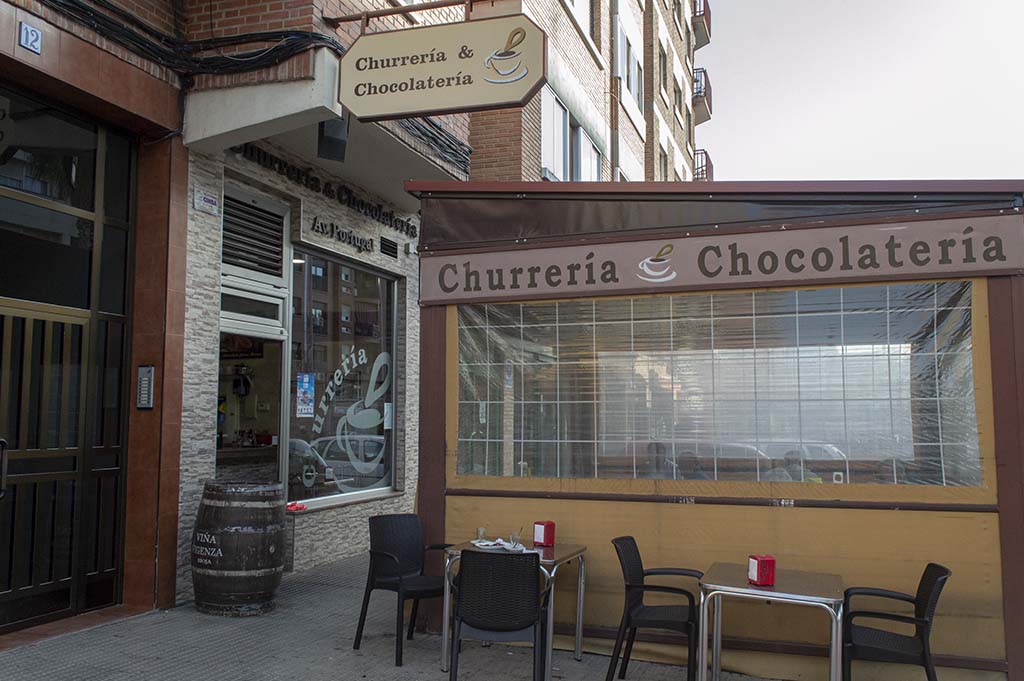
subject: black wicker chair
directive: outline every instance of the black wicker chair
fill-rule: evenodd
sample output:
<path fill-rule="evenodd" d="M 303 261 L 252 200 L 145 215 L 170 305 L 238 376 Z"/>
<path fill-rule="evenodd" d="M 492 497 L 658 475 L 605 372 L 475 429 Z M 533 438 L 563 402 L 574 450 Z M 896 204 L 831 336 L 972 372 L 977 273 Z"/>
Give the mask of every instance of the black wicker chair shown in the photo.
<path fill-rule="evenodd" d="M 699 579 L 703 577 L 702 571 L 682 568 L 665 568 L 645 569 L 635 539 L 630 536 L 622 536 L 612 540 L 618 555 L 625 582 L 625 602 L 621 621 L 605 681 L 612 681 L 624 640 L 626 644 L 618 677 L 624 680 L 638 628 L 666 629 L 686 634 L 688 645 L 687 678 L 692 681 L 696 678 L 699 611 L 694 595 L 686 589 L 645 583 L 645 578 L 655 576 L 679 576 Z M 682 596 L 686 599 L 686 605 L 646 605 L 643 598 L 647 592 L 667 593 Z"/>
<path fill-rule="evenodd" d="M 951 573 L 948 568 L 929 562 L 920 580 L 916 595 L 912 595 L 884 589 L 857 587 L 846 589 L 844 599 L 843 681 L 851 681 L 853 660 L 867 660 L 918 665 L 924 667 L 928 681 L 936 681 L 937 677 L 930 649 L 930 636 L 934 615 L 939 597 Z M 868 596 L 906 602 L 914 605 L 914 616 L 877 611 L 851 610 L 851 601 L 854 596 Z M 859 625 L 851 624 L 857 618 L 885 620 L 914 626 L 914 634 L 910 635 Z"/>
<path fill-rule="evenodd" d="M 370 565 L 353 647 L 359 650 L 371 592 L 375 589 L 397 592 L 396 642 L 395 665 L 401 667 L 403 654 L 404 605 L 406 600 L 413 600 L 413 605 L 407 635 L 409 639 L 413 638 L 420 599 L 442 597 L 444 590 L 444 577 L 424 575 L 425 552 L 429 550 L 439 550 L 450 546 L 446 544 L 424 545 L 422 527 L 418 516 L 414 514 L 379 515 L 369 518 L 370 552 Z"/>
<path fill-rule="evenodd" d="M 456 681 L 462 640 L 467 638 L 482 641 L 533 641 L 533 680 L 540 681 L 544 678 L 544 666 L 546 605 L 551 583 L 540 570 L 539 556 L 534 553 L 489 553 L 467 550 L 462 552 L 458 577 L 451 583 L 455 600 L 454 617 L 454 629 L 451 641 L 450 681 Z"/>

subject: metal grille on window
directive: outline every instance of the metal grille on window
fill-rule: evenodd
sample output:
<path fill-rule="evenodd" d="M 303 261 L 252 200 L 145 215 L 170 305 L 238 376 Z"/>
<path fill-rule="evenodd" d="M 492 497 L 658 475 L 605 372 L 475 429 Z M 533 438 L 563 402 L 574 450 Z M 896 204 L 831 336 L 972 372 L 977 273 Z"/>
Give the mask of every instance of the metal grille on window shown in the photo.
<path fill-rule="evenodd" d="M 397 259 L 398 255 L 398 243 L 385 238 L 380 238 L 380 252 L 385 255 Z"/>
<path fill-rule="evenodd" d="M 283 217 L 272 212 L 262 209 L 230 196 L 224 196 L 222 261 L 226 264 L 280 277 L 283 272 L 283 249 L 284 221 Z"/>

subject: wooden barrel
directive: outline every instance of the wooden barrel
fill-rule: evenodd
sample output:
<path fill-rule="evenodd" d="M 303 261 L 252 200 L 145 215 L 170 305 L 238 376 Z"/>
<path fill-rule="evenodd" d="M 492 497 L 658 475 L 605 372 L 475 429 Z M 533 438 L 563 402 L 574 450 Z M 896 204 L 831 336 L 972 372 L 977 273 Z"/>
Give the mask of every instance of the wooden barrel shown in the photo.
<path fill-rule="evenodd" d="M 258 615 L 272 610 L 274 594 L 280 583 L 283 571 L 285 518 L 285 505 L 282 485 L 206 482 L 192 537 L 191 560 L 196 608 L 205 613 L 233 616 Z"/>

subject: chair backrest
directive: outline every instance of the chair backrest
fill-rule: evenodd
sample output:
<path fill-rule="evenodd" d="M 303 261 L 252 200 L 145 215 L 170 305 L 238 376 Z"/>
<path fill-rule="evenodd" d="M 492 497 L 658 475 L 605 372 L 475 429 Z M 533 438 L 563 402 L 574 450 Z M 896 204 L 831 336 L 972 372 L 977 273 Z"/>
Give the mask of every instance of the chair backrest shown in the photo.
<path fill-rule="evenodd" d="M 621 536 L 612 540 L 618 556 L 625 584 L 644 584 L 644 571 L 643 562 L 635 538 L 631 536 Z M 627 608 L 643 603 L 643 592 L 639 590 L 626 591 Z"/>
<path fill-rule="evenodd" d="M 919 632 L 930 628 L 940 595 L 951 573 L 949 569 L 939 564 L 929 563 L 923 573 L 917 591 L 915 601 L 915 617 L 926 620 L 927 624 L 917 626 Z"/>
<path fill-rule="evenodd" d="M 466 550 L 461 553 L 458 581 L 456 616 L 470 626 L 487 631 L 519 631 L 539 621 L 541 611 L 540 562 L 537 553 L 487 553 L 479 551 Z"/>
<path fill-rule="evenodd" d="M 369 517 L 370 550 L 391 554 L 398 558 L 399 565 L 388 559 L 374 560 L 374 572 L 376 576 L 384 578 L 391 577 L 417 575 L 422 573 L 424 545 L 421 522 L 417 514 L 392 514 Z"/>

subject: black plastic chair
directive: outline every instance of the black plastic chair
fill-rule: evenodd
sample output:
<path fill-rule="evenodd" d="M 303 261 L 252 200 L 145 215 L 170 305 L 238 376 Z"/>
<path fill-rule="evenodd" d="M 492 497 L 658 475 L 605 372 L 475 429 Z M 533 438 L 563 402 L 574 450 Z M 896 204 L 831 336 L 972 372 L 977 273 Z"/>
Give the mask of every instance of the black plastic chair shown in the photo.
<path fill-rule="evenodd" d="M 418 516 L 414 514 L 395 514 L 369 517 L 370 559 L 367 581 L 353 647 L 359 649 L 371 593 L 375 588 L 397 593 L 396 643 L 395 664 L 401 667 L 403 652 L 404 606 L 406 600 L 412 600 L 413 604 L 407 637 L 412 641 L 420 599 L 442 597 L 444 590 L 444 577 L 424 575 L 425 552 L 429 550 L 441 550 L 451 545 L 445 544 L 424 545 L 422 527 Z"/>
<path fill-rule="evenodd" d="M 540 681 L 544 678 L 546 605 L 550 588 L 550 581 L 540 570 L 539 556 L 534 553 L 489 553 L 467 550 L 461 553 L 459 574 L 452 584 L 454 600 L 454 629 L 451 641 L 450 681 L 456 681 L 462 639 L 500 642 L 533 641 L 533 680 Z"/>
<path fill-rule="evenodd" d="M 852 681 L 852 660 L 867 660 L 918 665 L 924 667 L 928 681 L 936 681 L 937 677 L 930 649 L 930 636 L 934 615 L 940 595 L 951 573 L 947 567 L 929 562 L 920 580 L 916 595 L 883 589 L 860 587 L 846 589 L 844 599 L 843 681 Z M 877 611 L 851 610 L 851 601 L 854 596 L 868 596 L 906 602 L 914 605 L 914 616 Z M 915 630 L 913 636 L 865 626 L 851 624 L 857 618 L 885 620 L 914 626 Z"/>
<path fill-rule="evenodd" d="M 703 578 L 703 571 L 683 568 L 665 568 L 645 569 L 634 537 L 624 536 L 612 540 L 618 555 L 625 583 L 625 602 L 621 621 L 605 681 L 612 681 L 624 640 L 626 644 L 618 677 L 624 680 L 638 628 L 662 629 L 686 633 L 688 646 L 687 679 L 692 681 L 696 678 L 699 611 L 694 594 L 682 588 L 645 583 L 645 578 L 655 576 L 680 576 L 698 579 Z M 668 593 L 685 597 L 687 605 L 646 605 L 643 598 L 647 592 Z"/>

